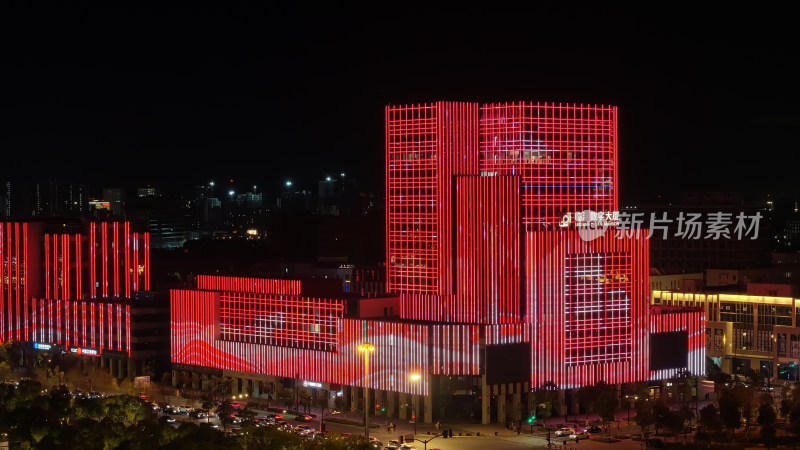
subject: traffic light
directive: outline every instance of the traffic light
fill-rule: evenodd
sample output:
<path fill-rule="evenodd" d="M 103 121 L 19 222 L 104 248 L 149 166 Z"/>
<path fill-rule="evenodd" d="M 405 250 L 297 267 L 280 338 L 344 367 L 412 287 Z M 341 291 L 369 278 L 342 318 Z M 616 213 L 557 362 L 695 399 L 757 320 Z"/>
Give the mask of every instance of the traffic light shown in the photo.
<path fill-rule="evenodd" d="M 385 412 L 386 410 L 385 405 L 378 403 L 375 407 L 376 411 Z"/>
<path fill-rule="evenodd" d="M 536 421 L 536 417 L 535 415 L 531 415 L 527 420 L 528 424 L 532 424 Z"/>

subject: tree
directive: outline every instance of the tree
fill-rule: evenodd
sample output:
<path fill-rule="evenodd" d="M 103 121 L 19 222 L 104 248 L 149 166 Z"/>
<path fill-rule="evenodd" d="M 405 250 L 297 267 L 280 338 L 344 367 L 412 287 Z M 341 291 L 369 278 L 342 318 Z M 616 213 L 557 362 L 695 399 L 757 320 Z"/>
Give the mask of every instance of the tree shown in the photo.
<path fill-rule="evenodd" d="M 800 436 L 800 408 L 794 408 L 789 414 L 789 420 L 788 429 L 793 433 L 798 436 Z"/>
<path fill-rule="evenodd" d="M 762 426 L 760 433 L 762 443 L 765 444 L 768 449 L 777 445 L 776 430 L 774 426 L 770 425 Z"/>
<path fill-rule="evenodd" d="M 645 439 L 646 437 L 646 431 L 655 421 L 655 419 L 651 402 L 647 401 L 640 401 L 636 406 L 636 414 L 634 418 L 634 422 L 641 428 L 642 438 Z"/>
<path fill-rule="evenodd" d="M 220 404 L 220 402 L 214 400 L 209 398 L 207 398 L 203 400 L 201 407 L 208 412 L 216 411 L 217 408 Z M 210 417 L 207 413 L 206 417 L 207 419 L 207 423 L 211 422 L 210 421 Z"/>
<path fill-rule="evenodd" d="M 740 405 L 737 400 L 736 397 L 731 390 L 723 390 L 719 399 L 719 405 L 720 409 L 719 414 L 723 424 L 730 433 L 732 438 L 734 433 L 741 425 L 742 416 L 740 410 Z"/>
<path fill-rule="evenodd" d="M 671 418 L 671 410 L 662 399 L 652 403 L 652 409 L 655 428 L 655 434 L 658 435 L 660 428 L 669 426 Z"/>
<path fill-rule="evenodd" d="M 234 408 L 230 400 L 226 399 L 219 403 L 216 408 L 215 411 L 220 421 L 223 426 L 223 431 L 227 431 L 228 427 L 233 423 L 233 417 Z"/>
<path fill-rule="evenodd" d="M 536 413 L 537 420 L 544 420 L 558 414 L 555 410 L 555 406 L 558 402 L 558 388 L 552 381 L 548 381 L 533 391 L 533 402 L 535 406 L 534 412 Z"/>
<path fill-rule="evenodd" d="M 731 375 L 724 373 L 720 367 L 709 357 L 706 357 L 706 377 L 710 380 L 714 381 L 715 385 L 715 390 L 718 391 L 727 383 L 731 382 Z"/>
<path fill-rule="evenodd" d="M 701 427 L 709 433 L 717 434 L 721 432 L 723 424 L 720 418 L 716 407 L 712 404 L 708 404 L 699 411 L 699 422 Z"/>
<path fill-rule="evenodd" d="M 344 397 L 340 396 L 337 395 L 334 400 L 334 405 L 335 409 L 339 411 L 343 411 L 346 405 L 346 401 L 345 401 Z"/>
<path fill-rule="evenodd" d="M 613 386 L 610 386 L 610 389 L 603 389 L 595 402 L 595 407 L 596 411 L 600 416 L 603 421 L 604 428 L 608 429 L 608 422 L 614 420 L 614 415 L 619 405 L 619 400 Z"/>
<path fill-rule="evenodd" d="M 576 393 L 576 398 L 579 404 L 588 418 L 588 414 L 593 411 L 594 407 L 594 403 L 597 398 L 600 394 L 601 390 L 599 386 L 595 385 L 589 386 L 584 386 L 578 389 Z"/>
<path fill-rule="evenodd" d="M 677 438 L 680 433 L 684 428 L 684 417 L 680 411 L 673 411 L 668 409 L 665 422 L 665 427 L 670 430 L 673 434 L 675 438 L 675 442 L 677 442 Z"/>
<path fill-rule="evenodd" d="M 774 409 L 772 405 L 766 404 L 762 404 L 758 410 L 758 416 L 757 421 L 760 425 L 765 426 L 772 426 L 776 419 L 776 414 Z"/>

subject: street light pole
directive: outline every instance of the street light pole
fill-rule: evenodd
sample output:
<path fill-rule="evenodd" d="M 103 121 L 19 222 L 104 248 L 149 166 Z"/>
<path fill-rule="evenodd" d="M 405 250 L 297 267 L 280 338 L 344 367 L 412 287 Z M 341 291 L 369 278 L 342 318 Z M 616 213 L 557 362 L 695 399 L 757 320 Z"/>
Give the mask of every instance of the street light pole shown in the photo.
<path fill-rule="evenodd" d="M 412 397 L 412 411 L 414 422 L 414 430 L 415 436 L 417 433 L 417 423 L 418 419 L 416 414 L 417 404 L 417 394 L 413 392 Z M 420 381 L 422 375 L 415 373 L 410 376 L 410 380 L 415 383 Z"/>
<path fill-rule="evenodd" d="M 369 425 L 368 421 L 370 404 L 369 401 L 369 353 L 374 351 L 375 347 L 371 344 L 366 343 L 359 345 L 358 350 L 364 353 L 365 357 L 365 372 L 364 395 L 365 436 L 369 439 Z"/>

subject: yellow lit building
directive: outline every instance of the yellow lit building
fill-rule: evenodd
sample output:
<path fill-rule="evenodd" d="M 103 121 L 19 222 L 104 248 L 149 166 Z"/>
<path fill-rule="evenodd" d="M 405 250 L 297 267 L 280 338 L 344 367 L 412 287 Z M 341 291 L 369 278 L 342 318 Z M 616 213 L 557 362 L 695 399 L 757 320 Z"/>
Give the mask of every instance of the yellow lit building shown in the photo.
<path fill-rule="evenodd" d="M 776 381 L 780 378 L 796 381 L 800 364 L 800 327 L 797 322 L 800 311 L 800 299 L 788 297 L 717 293 L 688 293 L 654 290 L 651 299 L 653 305 L 701 307 L 705 309 L 707 319 L 706 326 L 706 354 L 727 373 L 742 373 L 749 368 L 762 371 Z"/>

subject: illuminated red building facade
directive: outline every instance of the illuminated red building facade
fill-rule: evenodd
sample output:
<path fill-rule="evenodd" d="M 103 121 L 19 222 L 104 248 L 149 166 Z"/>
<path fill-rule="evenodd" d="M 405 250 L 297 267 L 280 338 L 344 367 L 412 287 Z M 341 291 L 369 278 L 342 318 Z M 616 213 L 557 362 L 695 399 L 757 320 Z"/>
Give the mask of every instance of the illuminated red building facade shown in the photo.
<path fill-rule="evenodd" d="M 200 277 L 196 289 L 172 291 L 172 358 L 180 371 L 195 372 L 209 366 L 241 379 L 237 389 L 245 389 L 251 375 L 297 378 L 336 389 L 349 387 L 354 402 L 365 385 L 360 343 L 373 343 L 375 367 L 370 369 L 369 388 L 391 405 L 391 413 L 405 418 L 408 395 L 425 395 L 421 416 L 426 421 L 472 413 L 485 421 L 517 420 L 532 409 L 530 391 L 550 382 L 566 391 L 601 381 L 614 384 L 663 379 L 679 370 L 703 371 L 704 345 L 700 341 L 705 319 L 701 311 L 651 311 L 648 299 L 648 241 L 632 236 L 618 236 L 613 226 L 602 236 L 585 236 L 573 225 L 560 227 L 563 215 L 588 210 L 603 214 L 617 212 L 617 108 L 609 106 L 535 103 L 490 104 L 438 102 L 386 107 L 386 288 L 400 297 L 400 320 L 364 320 L 337 300 L 300 296 L 301 287 L 291 281 Z M 653 349 L 667 346 L 680 355 L 672 361 L 653 356 Z M 561 409 L 575 407 L 569 394 L 563 394 Z M 423 382 L 409 382 L 411 373 L 420 374 Z"/>
<path fill-rule="evenodd" d="M 166 301 L 158 302 L 150 291 L 150 261 L 149 234 L 132 231 L 130 222 L 83 222 L 70 224 L 39 222 L 0 224 L 0 260 L 3 264 L 0 341 L 11 340 L 28 341 L 36 351 L 57 349 L 87 356 L 96 356 L 119 377 L 129 377 L 142 372 L 151 361 L 168 356 L 168 306 Z"/>
<path fill-rule="evenodd" d="M 25 300 L 31 297 L 40 295 L 41 291 L 40 279 L 41 235 L 41 224 L 17 223 L 0 223 L 0 342 L 7 340 L 26 340 L 28 335 L 28 329 L 26 325 L 28 320 L 27 311 L 24 306 Z"/>

